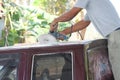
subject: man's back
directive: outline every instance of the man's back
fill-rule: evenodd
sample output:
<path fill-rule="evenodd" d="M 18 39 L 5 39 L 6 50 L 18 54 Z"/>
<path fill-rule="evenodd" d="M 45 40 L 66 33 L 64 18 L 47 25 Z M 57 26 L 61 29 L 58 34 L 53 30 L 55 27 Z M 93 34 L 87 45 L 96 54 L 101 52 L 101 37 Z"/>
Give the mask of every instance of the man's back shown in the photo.
<path fill-rule="evenodd" d="M 92 22 L 100 33 L 104 36 L 106 36 L 113 31 L 118 28 L 120 24 L 120 20 L 118 15 L 115 9 L 110 0 L 78 0 L 78 1 L 75 6 L 75 7 L 79 7 L 84 8 L 87 10 L 87 16 L 90 21 L 92 21 Z"/>

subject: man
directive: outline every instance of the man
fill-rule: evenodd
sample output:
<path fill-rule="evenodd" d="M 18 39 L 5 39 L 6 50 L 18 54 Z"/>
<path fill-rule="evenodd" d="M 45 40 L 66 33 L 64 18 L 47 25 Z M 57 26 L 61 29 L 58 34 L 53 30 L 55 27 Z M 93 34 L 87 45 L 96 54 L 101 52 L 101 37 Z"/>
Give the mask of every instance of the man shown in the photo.
<path fill-rule="evenodd" d="M 73 25 L 72 32 L 73 32 L 84 29 L 85 28 L 91 23 L 89 22 L 92 22 L 96 28 L 101 34 L 102 35 L 106 38 L 108 38 L 108 43 L 109 57 L 112 67 L 113 75 L 114 73 L 115 80 L 120 80 L 120 61 L 119 63 L 120 56 L 120 29 L 119 31 L 120 27 L 120 19 L 110 0 L 78 0 L 74 6 L 71 10 L 65 13 L 57 18 L 56 17 L 50 25 L 50 31 L 54 31 L 56 29 L 56 25 L 60 22 L 65 22 L 70 20 L 74 18 L 82 9 L 86 9 L 87 13 L 84 19 L 80 21 Z M 71 33 L 71 28 L 68 28 L 64 30 L 59 33 L 66 35 Z"/>

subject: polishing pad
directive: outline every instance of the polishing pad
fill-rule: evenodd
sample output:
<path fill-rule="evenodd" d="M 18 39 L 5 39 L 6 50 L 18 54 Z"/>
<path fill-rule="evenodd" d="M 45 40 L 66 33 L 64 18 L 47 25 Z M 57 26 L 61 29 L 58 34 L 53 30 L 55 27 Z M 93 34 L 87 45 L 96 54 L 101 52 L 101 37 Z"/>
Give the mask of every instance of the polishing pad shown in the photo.
<path fill-rule="evenodd" d="M 44 35 L 40 35 L 38 38 L 38 43 L 42 44 L 51 43 L 57 42 L 56 38 L 50 34 L 42 34 Z"/>

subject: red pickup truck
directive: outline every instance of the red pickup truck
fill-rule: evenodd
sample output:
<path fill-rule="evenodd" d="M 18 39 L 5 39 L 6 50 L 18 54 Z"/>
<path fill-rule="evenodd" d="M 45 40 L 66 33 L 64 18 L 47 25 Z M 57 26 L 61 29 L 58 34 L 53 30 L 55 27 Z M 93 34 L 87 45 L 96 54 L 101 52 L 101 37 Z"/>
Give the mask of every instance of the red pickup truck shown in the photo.
<path fill-rule="evenodd" d="M 43 45 L 37 44 L 22 46 L 17 46 L 1 47 L 0 50 L 0 80 L 114 80 L 111 69 L 110 68 L 107 51 L 107 46 L 106 48 L 107 42 L 105 39 L 101 39 L 99 40 L 92 41 L 86 42 L 63 42 L 59 43 L 47 44 Z M 99 64 L 101 65 L 96 65 Z"/>

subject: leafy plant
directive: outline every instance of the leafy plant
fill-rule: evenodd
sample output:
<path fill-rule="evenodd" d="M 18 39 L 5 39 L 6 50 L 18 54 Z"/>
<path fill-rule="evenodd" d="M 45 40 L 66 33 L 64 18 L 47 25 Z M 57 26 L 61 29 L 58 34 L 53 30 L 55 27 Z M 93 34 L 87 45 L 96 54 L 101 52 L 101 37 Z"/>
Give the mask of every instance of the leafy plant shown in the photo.
<path fill-rule="evenodd" d="M 38 38 L 36 37 L 42 33 L 40 32 L 44 33 L 48 31 L 49 21 L 51 21 L 45 18 L 45 14 L 44 12 L 40 13 L 38 10 L 34 9 L 32 9 L 24 7 L 17 5 L 14 3 L 6 1 L 4 1 L 5 17 L 5 27 L 3 31 L 2 38 L 0 40 L 0 46 L 7 46 L 14 45 L 16 43 L 23 43 L 25 42 L 25 38 L 28 36 L 35 36 L 33 37 Z"/>

